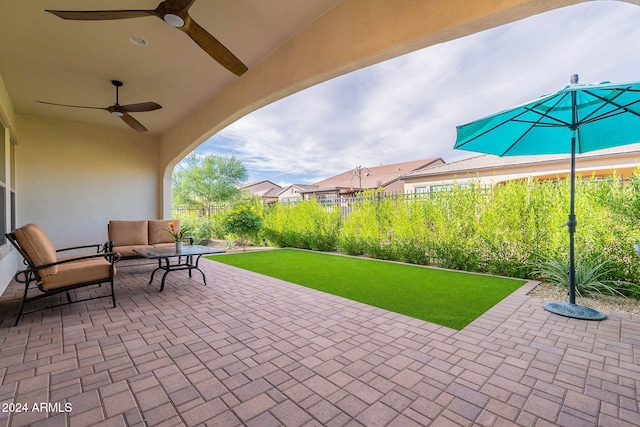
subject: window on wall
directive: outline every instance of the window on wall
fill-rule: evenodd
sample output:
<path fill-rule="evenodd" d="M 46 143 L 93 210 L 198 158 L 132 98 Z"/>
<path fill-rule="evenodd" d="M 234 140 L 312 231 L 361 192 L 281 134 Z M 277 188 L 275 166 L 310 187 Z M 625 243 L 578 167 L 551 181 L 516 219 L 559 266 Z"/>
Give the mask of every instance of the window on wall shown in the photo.
<path fill-rule="evenodd" d="M 10 228 L 12 232 L 16 229 L 16 194 L 14 190 L 12 190 L 10 195 L 11 211 L 11 226 Z"/>
<path fill-rule="evenodd" d="M 15 158 L 16 144 L 14 140 L 11 140 L 10 145 L 10 207 L 10 229 L 11 231 L 15 230 L 16 226 L 16 187 Z"/>
<path fill-rule="evenodd" d="M 7 205 L 6 201 L 7 193 L 7 180 L 6 149 L 9 138 L 9 131 L 0 123 L 0 245 L 3 245 L 7 243 L 5 235 L 4 235 L 7 231 Z"/>
<path fill-rule="evenodd" d="M 9 251 L 9 245 L 4 233 L 15 229 L 16 225 L 16 166 L 16 141 L 0 115 L 0 258 L 4 257 Z"/>
<path fill-rule="evenodd" d="M 414 194 L 416 198 L 424 198 L 429 196 L 428 189 L 427 187 L 422 186 L 420 187 L 414 187 Z"/>
<path fill-rule="evenodd" d="M 7 232 L 6 228 L 6 221 L 7 217 L 6 212 L 6 188 L 2 187 L 0 190 L 0 210 L 2 219 L 2 223 L 0 225 L 0 234 L 1 232 L 0 243 L 3 245 L 7 243 L 7 238 L 6 240 L 5 233 Z"/>

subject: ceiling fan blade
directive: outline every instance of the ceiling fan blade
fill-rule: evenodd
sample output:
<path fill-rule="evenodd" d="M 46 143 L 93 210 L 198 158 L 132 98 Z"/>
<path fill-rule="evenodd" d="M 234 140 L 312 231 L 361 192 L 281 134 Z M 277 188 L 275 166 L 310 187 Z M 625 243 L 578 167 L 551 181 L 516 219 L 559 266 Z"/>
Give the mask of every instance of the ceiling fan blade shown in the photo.
<path fill-rule="evenodd" d="M 122 120 L 133 129 L 139 132 L 146 132 L 148 129 L 139 122 L 134 118 L 127 113 L 125 111 L 121 117 Z"/>
<path fill-rule="evenodd" d="M 186 33 L 193 40 L 208 54 L 214 59 L 230 71 L 239 76 L 248 70 L 247 66 L 240 61 L 237 57 L 220 42 L 198 24 L 188 15 L 186 15 L 185 26 L 178 28 Z"/>
<path fill-rule="evenodd" d="M 118 102 L 119 93 L 118 89 L 123 86 L 123 82 L 116 80 L 112 80 L 111 83 L 116 87 L 116 103 L 106 108 L 98 107 L 63 104 L 47 102 L 38 100 L 37 102 L 50 105 L 77 108 L 104 110 L 114 115 L 119 117 L 129 126 L 133 129 L 139 132 L 145 132 L 149 130 L 135 119 L 128 114 L 131 112 L 145 112 L 157 110 L 163 107 L 154 102 L 147 102 L 132 104 L 121 106 Z"/>
<path fill-rule="evenodd" d="M 146 102 L 142 103 L 124 105 L 120 106 L 122 112 L 145 112 L 157 110 L 162 108 L 162 106 L 154 102 Z"/>
<path fill-rule="evenodd" d="M 161 2 L 156 9 L 156 11 L 164 14 L 169 13 L 179 13 L 181 12 L 186 13 L 196 0 L 166 0 Z"/>
<path fill-rule="evenodd" d="M 185 14 L 196 0 L 165 0 L 158 5 L 155 10 L 108 10 L 78 11 L 44 10 L 65 20 L 111 20 L 135 18 L 149 16 L 155 16 L 161 19 L 167 14 Z"/>
<path fill-rule="evenodd" d="M 93 11 L 70 11 L 48 10 L 44 10 L 59 17 L 66 20 L 109 20 L 124 19 L 151 16 L 155 16 L 156 12 L 152 10 L 115 10 Z"/>
<path fill-rule="evenodd" d="M 59 106 L 76 108 L 93 109 L 103 110 L 107 110 L 107 108 L 90 106 L 85 106 L 73 105 L 54 103 L 36 100 L 36 102 L 49 105 Z"/>

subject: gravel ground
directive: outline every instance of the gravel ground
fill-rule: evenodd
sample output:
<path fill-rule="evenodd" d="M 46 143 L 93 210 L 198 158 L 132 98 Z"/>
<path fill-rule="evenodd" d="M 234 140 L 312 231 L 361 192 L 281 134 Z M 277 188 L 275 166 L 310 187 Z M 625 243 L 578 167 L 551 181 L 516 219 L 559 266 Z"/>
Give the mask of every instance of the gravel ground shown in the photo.
<path fill-rule="evenodd" d="M 605 312 L 609 311 L 640 315 L 640 301 L 634 299 L 605 295 L 586 298 L 576 296 L 576 304 L 585 306 Z M 550 284 L 542 283 L 528 293 L 530 296 L 550 301 L 568 301 L 567 290 Z"/>

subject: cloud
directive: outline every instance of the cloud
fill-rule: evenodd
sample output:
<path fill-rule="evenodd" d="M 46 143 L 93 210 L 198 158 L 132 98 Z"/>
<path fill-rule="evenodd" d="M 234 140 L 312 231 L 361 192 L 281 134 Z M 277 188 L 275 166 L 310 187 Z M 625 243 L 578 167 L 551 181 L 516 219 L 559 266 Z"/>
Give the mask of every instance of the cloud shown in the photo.
<path fill-rule="evenodd" d="M 195 151 L 203 153 L 233 154 L 247 165 L 252 180 L 267 179 L 281 183 L 311 183 L 359 166 L 369 166 L 441 156 L 449 162 L 472 154 L 453 150 L 457 126 L 560 89 L 569 83 L 570 74 L 579 73 L 582 82 L 639 80 L 640 60 L 632 48 L 640 44 L 640 7 L 619 2 L 591 2 L 557 10 L 405 55 L 325 82 L 266 106 L 237 121 L 211 138 Z"/>

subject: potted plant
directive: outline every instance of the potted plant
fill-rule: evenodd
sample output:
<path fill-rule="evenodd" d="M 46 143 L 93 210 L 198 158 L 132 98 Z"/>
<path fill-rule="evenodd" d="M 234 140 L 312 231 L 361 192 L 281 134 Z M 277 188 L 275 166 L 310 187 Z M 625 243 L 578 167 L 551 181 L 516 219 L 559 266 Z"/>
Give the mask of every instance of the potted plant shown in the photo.
<path fill-rule="evenodd" d="M 162 231 L 162 234 L 165 234 L 171 236 L 175 242 L 177 251 L 182 251 L 183 242 L 187 235 L 190 231 L 189 227 L 186 225 L 178 228 L 175 223 L 172 221 L 168 223 L 168 228 Z"/>

